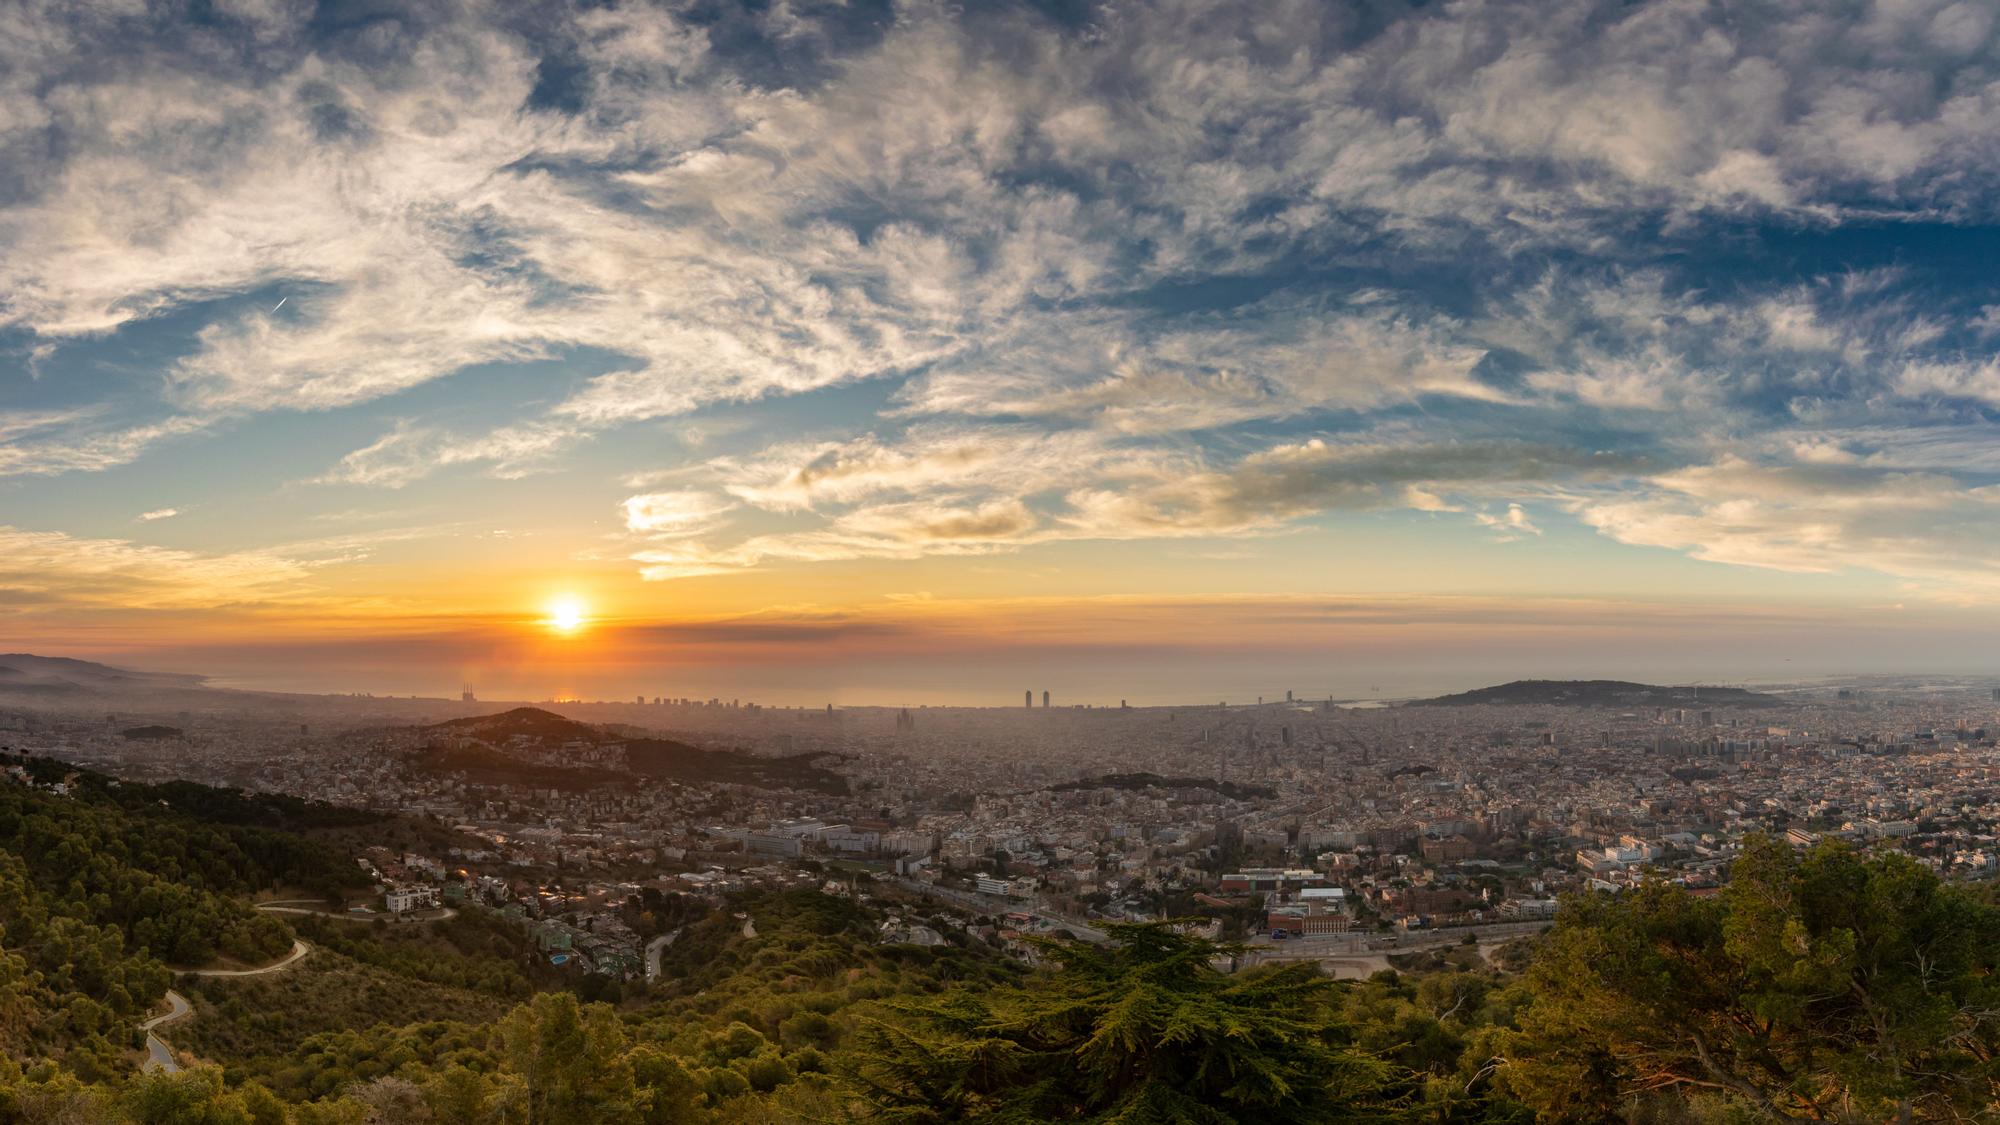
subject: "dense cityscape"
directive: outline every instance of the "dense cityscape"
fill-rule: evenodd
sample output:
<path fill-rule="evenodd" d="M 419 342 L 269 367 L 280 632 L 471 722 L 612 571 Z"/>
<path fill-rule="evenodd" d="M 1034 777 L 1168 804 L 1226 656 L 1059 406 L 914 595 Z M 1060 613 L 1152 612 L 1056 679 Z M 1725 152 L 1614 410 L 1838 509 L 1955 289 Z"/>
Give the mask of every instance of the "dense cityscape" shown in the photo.
<path fill-rule="evenodd" d="M 1949 678 L 1856 680 L 1755 691 L 1690 687 L 1604 692 L 1567 704 L 1577 685 L 1529 684 L 1506 702 L 1277 700 L 1154 708 L 1027 706 L 984 708 L 778 708 L 747 701 L 654 699 L 514 705 L 433 699 L 269 698 L 240 711 L 229 693 L 189 693 L 175 710 L 0 709 L 0 739 L 15 749 L 145 781 L 181 778 L 424 818 L 452 832 L 433 852 L 371 852 L 377 897 L 355 908 L 397 913 L 471 902 L 521 916 L 572 970 L 634 979 L 644 972 L 643 940 L 622 918 L 622 904 L 643 891 L 719 896 L 748 886 L 821 884 L 942 904 L 959 927 L 998 926 L 1005 937 L 1059 931 L 1102 939 L 1101 925 L 1206 915 L 1248 942 L 1244 962 L 1320 957 L 1334 975 L 1361 976 L 1388 965 L 1384 953 L 1477 934 L 1497 943 L 1545 925 L 1564 893 L 1623 890 L 1651 877 L 1712 894 L 1747 833 L 1764 833 L 1801 848 L 1828 837 L 1906 854 L 1947 880 L 1986 880 L 2000 870 L 2000 688 Z M 646 771 L 625 760 L 625 742 L 650 739 L 816 767 L 802 780 L 749 783 Z"/>

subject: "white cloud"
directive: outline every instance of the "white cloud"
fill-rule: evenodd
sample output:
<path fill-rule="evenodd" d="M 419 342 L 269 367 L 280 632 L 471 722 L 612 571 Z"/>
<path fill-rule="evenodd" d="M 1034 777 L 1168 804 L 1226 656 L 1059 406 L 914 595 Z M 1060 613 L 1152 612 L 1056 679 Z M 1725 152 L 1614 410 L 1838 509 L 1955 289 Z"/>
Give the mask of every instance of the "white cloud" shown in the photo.
<path fill-rule="evenodd" d="M 1983 358 L 1963 360 L 1914 360 L 1903 365 L 1897 375 L 1895 387 L 1903 395 L 1917 397 L 1936 395 L 1973 399 L 2000 406 L 2000 355 Z"/>
<path fill-rule="evenodd" d="M 246 605 L 300 594 L 310 570 L 306 564 L 273 553 L 252 552 L 212 555 L 138 545 L 125 540 L 80 538 L 59 532 L 30 530 L 0 525 L 0 612 L 29 613 L 66 608 L 113 607 L 147 609 L 188 609 Z"/>
<path fill-rule="evenodd" d="M 720 518 L 737 506 L 725 498 L 712 493 L 695 490 L 634 495 L 624 500 L 622 506 L 626 528 L 632 532 L 646 535 L 674 537 L 700 533 L 713 527 Z"/>
<path fill-rule="evenodd" d="M 1250 12 L 1209 4 L 1123 13 L 1082 38 L 995 14 L 973 29 L 925 8 L 906 9 L 880 45 L 843 60 L 831 81 L 801 94 L 748 87 L 708 53 L 701 30 L 663 11 L 620 8 L 576 17 L 591 112 L 575 118 L 519 110 L 537 75 L 535 52 L 471 12 L 405 35 L 368 64 L 309 50 L 275 75 L 161 52 L 37 94 L 35 79 L 93 51 L 110 29 L 41 8 L 17 17 L 11 139 L 50 127 L 70 138 L 60 162 L 37 161 L 35 194 L 5 211 L 0 319 L 52 337 L 100 332 L 185 302 L 288 280 L 320 290 L 293 297 L 293 318 L 256 314 L 214 322 L 175 372 L 175 395 L 202 411 L 322 408 L 387 395 L 467 366 L 589 345 L 634 355 L 636 367 L 596 379 L 558 412 L 592 427 L 959 361 L 978 380 L 996 347 L 1036 331 L 1048 302 L 1125 294 L 1165 280 L 1233 271 L 1338 237 L 1335 215 L 1379 215 L 1374 228 L 1428 245 L 1442 227 L 1478 226 L 1507 241 L 1596 238 L 1594 217 L 1632 209 L 1838 211 L 1834 197 L 1976 209 L 1991 147 L 1978 142 L 2000 72 L 1964 43 L 1992 34 L 1975 9 L 1917 3 L 1931 15 L 1890 31 L 1775 10 L 1720 30 L 1690 11 L 1569 6 L 1528 19 L 1510 4 L 1415 13 L 1349 50 L 1316 11 Z M 1394 340 L 1420 324 L 1335 320 L 1286 343 L 1211 325 L 1099 354 L 1097 372 L 1013 395 L 1036 408 L 1124 411 L 1127 426 L 1160 425 L 1139 401 L 1154 389 L 1208 401 L 1225 421 L 1268 393 L 1342 406 L 1422 393 L 1493 395 L 1465 375 L 1477 346 L 1447 339 Z M 236 18 L 259 43 L 300 33 L 290 6 L 246 4 Z M 1770 309 L 1773 341 L 1824 346 L 1831 330 L 1797 308 Z M 902 218 L 861 235 L 829 218 L 870 200 Z M 1957 76 L 1920 88 L 1881 80 L 1884 67 Z M 1032 169 L 1062 170 L 1081 190 L 1020 184 Z M 922 400 L 961 402 L 941 373 Z M 638 206 L 610 203 L 606 188 L 636 194 Z M 1104 342 L 1129 330 L 1107 315 Z"/>
<path fill-rule="evenodd" d="M 1083 431 L 1048 432 L 1021 426 L 918 425 L 891 442 L 872 434 L 848 441 L 777 445 L 750 459 L 723 459 L 710 464 L 729 493 L 757 506 L 779 511 L 793 511 L 884 496 L 909 496 L 975 488 L 1024 495 L 1060 487 L 1081 475 L 1112 471 L 1112 466 L 1152 460 L 1146 454 L 1128 451 L 1096 434 Z"/>
<path fill-rule="evenodd" d="M 149 511 L 140 514 L 137 519 L 143 522 L 151 522 L 175 517 L 180 514 L 180 509 L 168 507 Z"/>
<path fill-rule="evenodd" d="M 124 428 L 95 429 L 80 426 L 50 435 L 49 430 L 57 427 L 37 427 L 41 432 L 29 440 L 12 440 L 0 445 L 0 475 L 45 476 L 77 471 L 98 471 L 130 463 L 161 442 L 202 432 L 212 423 L 194 416 L 178 416 Z"/>
<path fill-rule="evenodd" d="M 549 458 L 581 436 L 574 429 L 556 424 L 533 422 L 497 428 L 477 437 L 464 437 L 404 421 L 376 441 L 344 456 L 332 469 L 308 482 L 318 484 L 346 484 L 398 489 L 445 467 L 483 463 L 489 476 L 513 480 L 549 468 Z"/>
<path fill-rule="evenodd" d="M 1485 350 L 1454 339 L 1450 322 L 1422 325 L 1380 314 L 1322 315 L 1274 306 L 1143 338 L 1121 323 L 1101 317 L 1034 319 L 987 357 L 946 362 L 905 391 L 911 412 L 1043 416 L 1087 419 L 1113 430 L 1136 433 L 1207 428 L 1333 409 L 1363 410 L 1435 396 L 1503 403 L 1509 397 L 1472 376 Z"/>
<path fill-rule="evenodd" d="M 1542 531 L 1531 520 L 1520 503 L 1509 503 L 1502 513 L 1475 512 L 1473 517 L 1477 523 L 1495 531 L 1501 541 L 1514 541 L 1525 535 L 1541 535 Z"/>
<path fill-rule="evenodd" d="M 1732 456 L 1653 477 L 1642 487 L 1619 494 L 1580 497 L 1571 503 L 1580 520 L 1623 543 L 1676 549 L 1708 561 L 1805 573 L 1824 573 L 1857 567 L 1933 583 L 2000 588 L 2000 567 L 1993 562 L 2000 545 L 1989 532 L 2000 497 L 2000 488 L 1969 484 L 1945 473 L 1886 470 L 1839 460 L 1762 463 Z"/>
<path fill-rule="evenodd" d="M 1750 564 L 1826 568 L 1842 557 L 1913 574 L 1949 528 L 1907 512 L 1953 511 L 1978 494 L 1943 458 L 1978 453 L 1985 420 L 1958 412 L 2000 403 L 2000 371 L 1968 343 L 1995 325 L 1994 309 L 1928 303 L 1895 270 L 1703 288 L 1647 265 L 1646 241 L 1722 219 L 1735 231 L 1773 220 L 1808 236 L 1855 218 L 1992 221 L 2000 69 L 1984 7 L 1941 0 L 1837 12 L 1768 6 L 1719 20 L 1699 5 L 1433 5 L 1358 35 L 1338 9 L 1201 2 L 1108 11 L 1086 34 L 977 6 L 902 6 L 878 43 L 815 59 L 780 88 L 735 67 L 695 21 L 642 6 L 545 15 L 581 63 L 575 113 L 526 108 L 546 43 L 529 42 L 474 5 L 376 30 L 309 34 L 306 6 L 289 0 L 230 0 L 223 33 L 154 43 L 133 13 L 31 2 L 0 12 L 0 325 L 30 337 L 36 379 L 76 378 L 79 343 L 187 332 L 160 381 L 89 406 L 0 415 L 0 476 L 92 471 L 267 410 L 342 410 L 483 365 L 614 356 L 579 380 L 552 362 L 520 415 L 481 431 L 414 416 L 333 465 L 319 480 L 399 488 L 439 469 L 467 465 L 500 478 L 556 465 L 599 430 L 870 380 L 902 380 L 874 433 L 849 441 L 781 434 L 762 449 L 634 475 L 628 530 L 678 543 L 646 543 L 657 573 L 756 565 L 766 560 L 979 552 L 1068 537 L 1200 536 L 1265 532 L 1337 508 L 1464 511 L 1511 535 L 1535 527 L 1509 497 L 1590 482 L 1579 513 L 1621 540 Z M 1871 541 L 1837 496 L 1951 496 L 1883 519 L 1911 538 L 1905 548 Z M 764 23 L 790 50 L 828 50 L 809 12 L 776 10 Z M 731 540 L 721 517 L 738 504 L 793 519 L 800 527 Z M 1931 439 L 1864 433 L 1869 412 L 1933 412 Z M 1849 467 L 1834 497 L 1792 496 L 1796 474 Z M 1779 410 L 1803 431 L 1737 462 Z M 1346 301 L 1298 275 L 1343 278 Z"/>
<path fill-rule="evenodd" d="M 1634 459 L 1513 443 L 1337 443 L 1318 439 L 1269 447 L 1218 469 L 1194 455 L 1128 451 L 1093 431 L 1075 431 L 1057 444 L 1020 430 L 922 430 L 907 448 L 871 436 L 843 445 L 781 450 L 750 473 L 762 485 L 725 484 L 731 493 L 764 507 L 813 519 L 803 530 L 764 533 L 741 538 L 689 533 L 668 544 L 650 543 L 632 555 L 649 581 L 694 576 L 781 563 L 985 554 L 1055 541 L 1193 538 L 1269 533 L 1321 511 L 1405 508 L 1431 512 L 1464 510 L 1441 493 L 1481 498 L 1496 490 L 1601 482 L 1638 471 Z M 1517 503 L 1502 516 L 1474 516 L 1514 535 L 1540 534 Z M 714 503 L 709 493 L 669 493 L 660 506 L 673 517 Z M 726 481 L 745 466 L 723 461 L 712 466 Z"/>

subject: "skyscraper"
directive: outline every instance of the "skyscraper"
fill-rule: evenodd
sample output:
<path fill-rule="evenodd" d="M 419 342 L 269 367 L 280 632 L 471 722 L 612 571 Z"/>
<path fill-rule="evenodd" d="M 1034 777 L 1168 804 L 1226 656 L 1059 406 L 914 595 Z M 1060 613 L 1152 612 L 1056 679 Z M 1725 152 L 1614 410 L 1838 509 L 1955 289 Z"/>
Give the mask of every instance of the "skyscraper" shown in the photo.
<path fill-rule="evenodd" d="M 1029 689 L 1024 692 L 1024 706 L 1030 709 L 1034 706 L 1032 689 Z"/>
<path fill-rule="evenodd" d="M 1050 707 L 1050 692 L 1045 689 L 1042 694 L 1042 706 L 1045 710 Z"/>

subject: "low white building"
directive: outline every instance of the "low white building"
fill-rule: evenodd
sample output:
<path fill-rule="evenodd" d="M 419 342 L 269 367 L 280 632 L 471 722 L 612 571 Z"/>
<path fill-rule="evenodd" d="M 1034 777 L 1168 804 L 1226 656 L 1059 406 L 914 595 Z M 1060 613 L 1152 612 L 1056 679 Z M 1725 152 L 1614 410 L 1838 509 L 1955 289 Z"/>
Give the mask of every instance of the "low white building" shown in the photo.
<path fill-rule="evenodd" d="M 416 884 L 390 887 L 385 893 L 385 905 L 388 912 L 398 914 L 419 910 L 436 908 L 439 904 L 439 889 L 433 885 Z"/>

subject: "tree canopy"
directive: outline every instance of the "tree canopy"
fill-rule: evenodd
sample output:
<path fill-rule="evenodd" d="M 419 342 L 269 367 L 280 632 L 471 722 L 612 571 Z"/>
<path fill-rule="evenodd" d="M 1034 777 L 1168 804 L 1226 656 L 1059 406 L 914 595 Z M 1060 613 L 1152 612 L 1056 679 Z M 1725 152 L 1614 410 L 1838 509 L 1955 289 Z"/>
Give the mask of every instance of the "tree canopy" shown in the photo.
<path fill-rule="evenodd" d="M 168 962 L 274 953 L 288 935 L 243 898 L 271 882 L 347 878 L 352 862 L 295 830 L 343 813 L 212 790 L 126 786 L 83 773 L 65 794 L 46 786 L 53 763 L 34 763 L 36 785 L 0 786 L 0 1121 L 45 1124 L 367 1125 L 649 1125 L 852 1122 L 922 1125 L 955 1121 L 1282 1125 L 1366 1121 L 1474 1125 L 1622 1121 L 1637 1125 L 1720 1125 L 1773 1120 L 1959 1122 L 2000 1116 L 2000 916 L 1989 886 L 1946 883 L 1913 858 L 1829 841 L 1802 852 L 1765 837 L 1746 838 L 1719 893 L 1659 882 L 1566 898 L 1550 932 L 1488 956 L 1463 944 L 1407 955 L 1366 981 L 1333 981 L 1311 963 L 1230 970 L 1238 950 L 1175 923 L 1112 926 L 1108 943 L 1035 940 L 1030 965 L 1008 955 L 1000 935 L 913 903 L 873 904 L 807 890 L 745 892 L 723 903 L 633 895 L 631 916 L 676 924 L 657 983 L 557 973 L 512 920 L 470 908 L 454 921 L 382 933 L 336 920 L 305 922 L 318 954 L 287 974 L 182 984 L 198 1010 L 170 1032 L 183 1051 L 223 1065 L 140 1075 L 137 1022 L 171 983 Z M 890 909 L 946 938 L 934 947 L 884 942 Z"/>
<path fill-rule="evenodd" d="M 1332 1016 L 1339 986 L 1309 966 L 1233 975 L 1215 967 L 1225 949 L 1165 925 L 1114 926 L 1109 946 L 1044 942 L 1041 949 L 1058 967 L 1033 989 L 954 992 L 936 1000 L 897 1006 L 908 1022 L 874 1021 L 865 1035 L 855 1081 L 885 1120 L 921 1125 L 947 1121 L 1233 1122 L 1322 1122 L 1367 1120 L 1380 1108 L 1388 1067 L 1349 1048 L 1345 1031 Z"/>
<path fill-rule="evenodd" d="M 2000 918 L 1985 896 L 1943 883 L 1914 860 L 1894 852 L 1865 857 L 1840 841 L 1824 841 L 1802 855 L 1768 838 L 1752 837 L 1736 860 L 1724 892 L 1707 898 L 1658 882 L 1623 896 L 1585 896 L 1568 903 L 1526 976 L 1531 1002 L 1519 1013 L 1521 1032 L 1500 1072 L 1506 1086 L 1548 1118 L 1600 1119 L 1634 1091 L 1710 1091 L 1745 1103 L 1763 1117 L 1823 1120 L 1852 1114 L 1871 1120 L 1953 1119 L 1993 1109 L 1999 1094 L 2000 998 L 1994 971 L 2000 947 Z"/>

